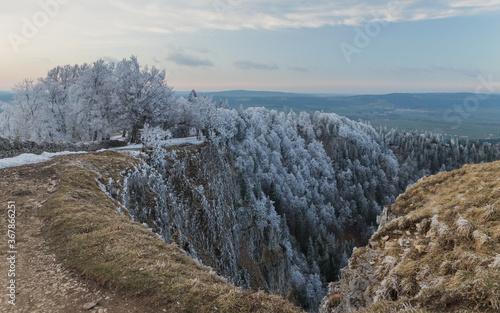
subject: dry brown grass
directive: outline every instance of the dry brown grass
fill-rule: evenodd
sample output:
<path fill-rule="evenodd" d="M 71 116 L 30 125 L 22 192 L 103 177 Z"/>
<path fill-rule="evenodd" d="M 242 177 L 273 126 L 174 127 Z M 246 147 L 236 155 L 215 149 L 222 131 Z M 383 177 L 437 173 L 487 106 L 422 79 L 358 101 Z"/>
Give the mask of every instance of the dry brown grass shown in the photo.
<path fill-rule="evenodd" d="M 206 267 L 202 266 L 187 256 L 174 244 L 167 244 L 144 226 L 117 212 L 117 203 L 102 192 L 96 181 L 98 177 L 97 170 L 101 173 L 104 182 L 112 176 L 115 181 L 122 178 L 119 173 L 138 161 L 122 153 L 108 151 L 97 154 L 85 155 L 70 164 L 63 164 L 57 168 L 61 177 L 61 186 L 51 199 L 44 204 L 42 212 L 45 223 L 43 233 L 58 257 L 65 265 L 90 280 L 100 285 L 120 290 L 124 293 L 138 297 L 152 308 L 160 308 L 171 312 L 301 312 L 301 310 L 280 297 L 270 295 L 260 292 L 247 292 L 228 284 Z"/>
<path fill-rule="evenodd" d="M 360 313 L 420 313 L 441 313 L 446 311 L 439 309 L 430 309 L 420 308 L 412 306 L 409 302 L 399 301 L 394 302 L 392 301 L 382 301 L 384 302 L 379 302 L 373 305 L 368 308 L 361 310 L 355 312 Z M 469 309 L 459 309 L 450 312 L 457 313 L 477 313 L 477 310 Z"/>
<path fill-rule="evenodd" d="M 377 290 L 376 303 L 360 311 L 364 313 L 381 312 L 500 312 L 500 211 L 500 162 L 478 165 L 467 165 L 456 171 L 443 173 L 422 179 L 403 194 L 388 209 L 388 213 L 391 218 L 390 222 L 378 230 L 370 241 L 377 252 L 378 262 L 375 274 L 379 282 L 369 287 Z M 356 264 L 356 260 L 351 259 L 351 264 Z M 360 254 L 366 251 L 361 249 Z"/>

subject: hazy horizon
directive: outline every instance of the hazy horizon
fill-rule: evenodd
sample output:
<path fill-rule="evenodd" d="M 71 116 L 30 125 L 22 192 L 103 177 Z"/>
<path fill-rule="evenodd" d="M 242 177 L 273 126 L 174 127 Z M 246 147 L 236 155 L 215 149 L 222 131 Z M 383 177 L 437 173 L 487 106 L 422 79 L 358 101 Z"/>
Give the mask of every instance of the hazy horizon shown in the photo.
<path fill-rule="evenodd" d="M 366 92 L 366 93 L 361 92 L 359 93 L 347 93 L 325 92 L 303 92 L 297 91 L 275 90 L 261 90 L 239 89 L 206 90 L 196 89 L 176 90 L 175 86 L 172 86 L 175 93 L 189 93 L 194 90 L 198 93 L 205 94 L 214 93 L 233 92 L 237 91 L 252 92 L 262 92 L 279 93 L 313 95 L 320 95 L 337 96 L 341 97 L 346 96 L 364 96 L 377 95 L 400 94 L 461 94 L 461 93 L 465 94 L 474 93 L 473 91 L 424 91 L 420 92 L 402 91 L 389 92 L 371 93 Z M 9 92 L 14 93 L 14 89 L 0 89 L 0 92 Z M 495 92 L 493 93 L 478 93 L 480 94 L 499 95 L 500 93 Z"/>

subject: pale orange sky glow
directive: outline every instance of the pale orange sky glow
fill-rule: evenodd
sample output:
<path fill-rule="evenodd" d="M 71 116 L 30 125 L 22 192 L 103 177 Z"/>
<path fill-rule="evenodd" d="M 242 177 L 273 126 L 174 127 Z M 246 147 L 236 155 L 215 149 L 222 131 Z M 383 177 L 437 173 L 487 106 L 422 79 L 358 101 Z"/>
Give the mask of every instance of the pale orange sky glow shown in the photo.
<path fill-rule="evenodd" d="M 496 40 L 496 30 L 500 28 L 500 3 L 493 1 L 468 2 L 452 0 L 437 4 L 426 1 L 399 1 L 399 7 L 388 6 L 387 0 L 363 1 L 331 1 L 323 0 L 312 2 L 278 0 L 272 3 L 261 0 L 230 2 L 239 4 L 221 11 L 216 10 L 210 1 L 195 0 L 147 1 L 119 0 L 111 2 L 92 0 L 81 2 L 70 0 L 27 0 L 23 1 L 4 1 L 0 5 L 0 90 L 8 90 L 25 78 L 35 78 L 45 76 L 48 70 L 59 65 L 89 63 L 102 58 L 111 62 L 136 55 L 142 65 L 154 66 L 167 71 L 167 81 L 176 90 L 217 91 L 235 89 L 338 93 L 444 92 L 474 91 L 479 75 L 493 75 L 494 80 L 500 80 L 500 65 L 497 61 L 500 50 L 500 42 Z"/>

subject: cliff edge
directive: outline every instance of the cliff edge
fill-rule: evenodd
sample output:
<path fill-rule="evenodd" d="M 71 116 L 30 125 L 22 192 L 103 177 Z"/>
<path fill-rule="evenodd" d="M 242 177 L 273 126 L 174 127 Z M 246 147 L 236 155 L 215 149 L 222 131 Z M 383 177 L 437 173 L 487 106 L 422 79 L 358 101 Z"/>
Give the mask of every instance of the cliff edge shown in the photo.
<path fill-rule="evenodd" d="M 290 313 L 303 311 L 281 297 L 259 292 L 245 291 L 229 283 L 211 269 L 190 258 L 176 243 L 168 244 L 144 224 L 134 221 L 123 206 L 106 191 L 111 188 L 114 194 L 118 193 L 117 184 L 123 181 L 128 170 L 138 167 L 143 162 L 125 153 L 105 150 L 105 152 L 58 156 L 46 162 L 1 169 L 0 199 L 3 204 L 0 209 L 4 216 L 9 216 L 9 222 L 0 223 L 0 230 L 5 233 L 15 225 L 15 243 L 10 243 L 15 252 L 0 251 L 1 257 L 16 255 L 15 268 L 7 262 L 0 263 L 0 271 L 3 285 L 8 286 L 8 271 L 15 269 L 15 281 L 12 288 L 13 292 L 0 297 L 0 311 L 9 310 L 19 312 L 127 312 L 131 313 L 146 312 L 271 312 Z"/>
<path fill-rule="evenodd" d="M 467 165 L 458 170 L 423 178 L 396 199 L 395 203 L 385 208 L 379 219 L 379 227 L 367 246 L 355 249 L 347 267 L 342 270 L 342 279 L 336 283 L 331 283 L 329 293 L 321 303 L 320 312 L 495 312 L 500 311 L 500 162 L 479 165 Z"/>

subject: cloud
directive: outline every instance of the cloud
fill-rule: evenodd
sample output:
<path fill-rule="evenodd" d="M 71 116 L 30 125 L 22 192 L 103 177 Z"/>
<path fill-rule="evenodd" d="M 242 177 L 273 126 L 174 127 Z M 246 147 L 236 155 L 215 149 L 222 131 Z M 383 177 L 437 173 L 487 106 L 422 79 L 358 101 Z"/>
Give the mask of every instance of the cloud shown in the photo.
<path fill-rule="evenodd" d="M 414 65 L 392 64 L 389 68 L 394 71 L 401 71 L 415 73 L 430 73 L 449 72 L 464 75 L 468 77 L 476 78 L 481 72 L 477 67 L 467 66 L 462 66 L 440 65 Z"/>
<path fill-rule="evenodd" d="M 201 47 L 189 46 L 184 48 L 186 49 L 197 52 L 198 53 L 211 53 L 212 51 L 206 47 Z M 182 49 L 184 49 L 183 47 Z"/>
<path fill-rule="evenodd" d="M 62 43 L 70 48 L 76 42 L 84 42 L 93 47 L 115 47 L 132 41 L 138 45 L 147 40 L 155 40 L 156 36 L 180 33 L 191 33 L 210 30 L 273 29 L 317 28 L 326 26 L 349 25 L 359 25 L 378 20 L 397 22 L 448 18 L 452 17 L 476 15 L 500 10 L 500 0 L 441 0 L 437 1 L 421 0 L 335 0 L 317 0 L 313 1 L 297 0 L 275 0 L 271 2 L 262 0 L 243 1 L 215 0 L 146 0 L 142 1 L 130 0 L 113 0 L 109 1 L 88 0 L 80 2 L 71 1 L 61 6 L 55 18 L 51 18 L 46 29 L 43 33 L 50 34 L 51 42 L 60 37 L 60 42 L 50 43 L 54 45 Z M 0 13 L 0 18 L 4 23 L 6 32 L 20 33 L 24 16 L 31 20 L 34 12 L 43 12 L 42 8 L 33 1 L 12 1 Z"/>
<path fill-rule="evenodd" d="M 111 64 L 116 64 L 120 61 L 118 59 L 110 56 L 106 56 L 102 57 L 103 60 Z"/>
<path fill-rule="evenodd" d="M 489 7 L 496 6 L 500 5 L 500 0 L 464 0 L 460 1 L 450 1 L 449 5 L 452 7 Z"/>
<path fill-rule="evenodd" d="M 238 61 L 234 63 L 235 68 L 236 67 L 245 70 L 253 70 L 251 69 L 260 70 L 276 70 L 280 68 L 275 64 L 277 63 L 267 64 L 259 63 L 251 61 Z"/>
<path fill-rule="evenodd" d="M 177 51 L 170 53 L 166 59 L 172 61 L 177 64 L 179 65 L 191 67 L 210 67 L 214 66 L 214 63 L 210 60 L 205 58 L 205 59 L 200 58 L 186 53 L 182 53 L 178 51 Z"/>
<path fill-rule="evenodd" d="M 52 64 L 51 60 L 48 58 L 41 58 L 40 61 L 46 64 Z"/>
<path fill-rule="evenodd" d="M 142 24 L 135 23 L 135 29 L 159 33 L 192 32 L 204 29 L 235 30 L 246 29 L 276 29 L 299 28 L 314 28 L 326 26 L 347 25 L 359 25 L 373 21 L 380 20 L 396 22 L 445 18 L 478 14 L 500 10 L 500 0 L 442 0 L 438 1 L 418 0 L 373 0 L 369 1 L 357 0 L 318 0 L 314 1 L 294 0 L 277 0 L 270 2 L 266 0 L 238 1 L 216 0 L 212 1 L 200 0 L 172 0 L 167 2 L 160 0 L 148 0 L 146 5 L 129 0 L 115 0 L 115 7 L 126 12 L 133 12 L 138 18 L 142 20 Z"/>
<path fill-rule="evenodd" d="M 297 66 L 289 66 L 288 69 L 293 71 L 302 72 L 309 72 L 309 69 L 305 67 Z"/>

